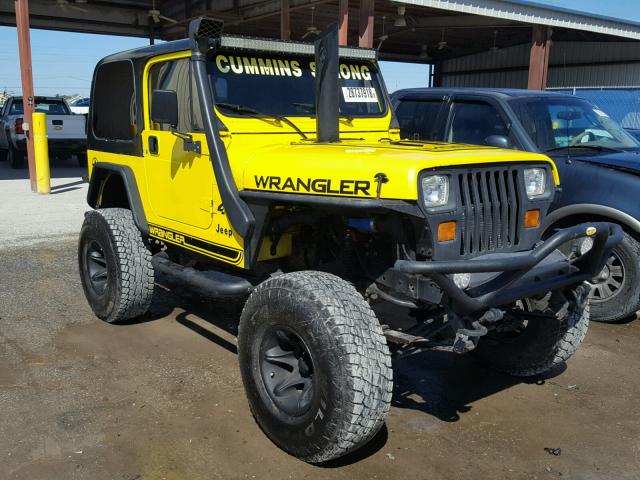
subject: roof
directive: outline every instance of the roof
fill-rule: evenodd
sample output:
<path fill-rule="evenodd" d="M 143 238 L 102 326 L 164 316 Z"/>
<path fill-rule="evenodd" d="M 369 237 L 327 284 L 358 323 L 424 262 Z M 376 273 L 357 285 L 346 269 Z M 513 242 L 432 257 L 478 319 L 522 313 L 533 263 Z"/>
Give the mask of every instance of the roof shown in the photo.
<path fill-rule="evenodd" d="M 626 19 L 616 18 L 550 5 L 528 0 L 401 0 L 404 4 L 420 6 L 482 16 L 527 23 L 540 24 L 556 27 L 580 30 L 632 39 L 640 40 L 640 23 Z"/>
<path fill-rule="evenodd" d="M 538 2 L 531 0 L 504 0 L 510 3 L 554 11 L 576 15 L 586 16 L 591 18 L 630 25 L 640 26 L 640 22 L 633 21 L 621 18 L 598 14 L 591 12 L 587 12 L 559 6 L 551 4 Z"/>
<path fill-rule="evenodd" d="M 446 95 L 458 93 L 463 94 L 478 94 L 488 96 L 505 98 L 534 97 L 550 96 L 569 97 L 572 96 L 565 93 L 522 89 L 494 88 L 415 88 L 399 90 L 393 93 L 391 97 L 403 97 L 408 95 L 419 96 L 430 96 L 440 94 L 446 94 Z"/>
<path fill-rule="evenodd" d="M 285 41 L 274 39 L 232 35 L 222 35 L 221 40 L 221 48 L 233 50 L 268 52 L 274 54 L 289 53 L 303 55 L 314 55 L 315 49 L 314 44 L 310 42 L 292 41 Z M 187 50 L 191 50 L 191 42 L 187 39 L 181 39 L 133 49 L 113 54 L 101 59 L 102 63 L 114 61 L 129 60 L 143 60 L 160 55 Z M 377 56 L 377 50 L 350 46 L 340 46 L 339 51 L 340 57 L 351 58 L 360 58 L 374 60 Z"/>

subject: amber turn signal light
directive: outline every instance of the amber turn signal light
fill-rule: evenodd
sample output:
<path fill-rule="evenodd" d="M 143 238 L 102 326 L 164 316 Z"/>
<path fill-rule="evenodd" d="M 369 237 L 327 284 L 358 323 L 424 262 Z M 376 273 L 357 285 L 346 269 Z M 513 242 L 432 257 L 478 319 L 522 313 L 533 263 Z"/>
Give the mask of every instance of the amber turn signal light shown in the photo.
<path fill-rule="evenodd" d="M 535 228 L 539 226 L 540 222 L 540 212 L 539 208 L 534 210 L 529 210 L 525 212 L 524 220 L 524 224 L 525 228 Z"/>
<path fill-rule="evenodd" d="M 438 241 L 443 242 L 455 240 L 456 236 L 456 221 L 446 221 L 448 222 L 443 222 L 439 224 L 438 229 Z"/>

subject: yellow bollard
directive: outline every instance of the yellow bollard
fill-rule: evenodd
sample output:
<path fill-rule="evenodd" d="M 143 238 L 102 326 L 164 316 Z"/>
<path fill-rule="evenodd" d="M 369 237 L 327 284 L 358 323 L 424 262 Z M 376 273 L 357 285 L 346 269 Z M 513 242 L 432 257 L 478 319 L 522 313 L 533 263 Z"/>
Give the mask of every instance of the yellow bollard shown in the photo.
<path fill-rule="evenodd" d="M 37 112 L 32 114 L 32 122 L 31 133 L 33 136 L 36 168 L 37 186 L 38 193 L 43 194 L 49 194 L 51 190 L 50 181 L 50 171 L 47 134 L 46 113 Z"/>

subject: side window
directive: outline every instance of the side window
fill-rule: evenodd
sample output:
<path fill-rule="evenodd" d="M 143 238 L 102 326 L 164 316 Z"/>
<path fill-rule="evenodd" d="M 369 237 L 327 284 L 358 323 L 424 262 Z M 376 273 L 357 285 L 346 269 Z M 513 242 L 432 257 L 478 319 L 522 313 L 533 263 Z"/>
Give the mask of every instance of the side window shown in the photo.
<path fill-rule="evenodd" d="M 134 86 L 133 67 L 129 61 L 117 61 L 100 65 L 97 70 L 93 93 L 92 129 L 96 137 L 111 140 L 132 140 L 136 133 L 135 90 Z"/>
<path fill-rule="evenodd" d="M 179 132 L 195 132 L 204 130 L 195 80 L 194 76 L 191 71 L 191 66 L 188 58 L 159 63 L 152 66 L 150 70 L 150 94 L 154 89 L 171 90 L 176 91 L 178 102 L 178 118 L 179 120 L 177 128 Z M 150 128 L 158 130 L 170 130 L 169 124 L 155 124 Z"/>
<path fill-rule="evenodd" d="M 500 135 L 509 137 L 509 129 L 496 108 L 489 104 L 484 102 L 455 102 L 452 111 L 450 125 L 447 134 L 447 142 L 462 143 L 477 145 L 486 145 L 486 139 L 492 135 Z"/>
<path fill-rule="evenodd" d="M 442 106 L 442 101 L 428 101 L 407 100 L 401 101 L 396 110 L 396 117 L 400 125 L 401 134 L 401 138 L 413 140 L 438 140 L 437 123 L 438 115 Z"/>

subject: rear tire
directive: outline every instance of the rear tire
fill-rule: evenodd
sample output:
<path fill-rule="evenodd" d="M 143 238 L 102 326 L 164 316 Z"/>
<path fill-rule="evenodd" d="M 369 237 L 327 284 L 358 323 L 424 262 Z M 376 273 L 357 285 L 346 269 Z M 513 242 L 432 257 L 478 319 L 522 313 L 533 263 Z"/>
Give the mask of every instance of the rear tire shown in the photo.
<path fill-rule="evenodd" d="M 525 299 L 526 311 L 546 317 L 525 317 L 525 321 L 520 326 L 516 320 L 514 329 L 506 331 L 493 330 L 479 340 L 478 346 L 473 352 L 474 356 L 491 368 L 516 376 L 524 377 L 538 375 L 554 369 L 568 360 L 580 346 L 587 332 L 589 320 L 589 306 L 587 300 L 590 288 L 586 283 L 564 292 L 550 292 L 541 299 Z M 513 321 L 517 317 L 505 317 L 505 322 Z"/>
<path fill-rule="evenodd" d="M 10 164 L 10 167 L 14 169 L 19 169 L 24 168 L 25 164 L 25 154 L 9 145 L 7 155 L 7 159 Z"/>
<path fill-rule="evenodd" d="M 131 211 L 120 208 L 107 208 L 87 212 L 80 234 L 78 256 L 81 280 L 86 297 L 96 316 L 109 323 L 116 323 L 139 317 L 147 312 L 153 299 L 154 283 L 154 272 L 151 260 L 151 254 L 144 242 L 141 234 L 134 222 Z"/>
<path fill-rule="evenodd" d="M 359 293 L 347 282 L 331 274 L 313 271 L 301 271 L 277 276 L 265 281 L 254 290 L 243 309 L 238 338 L 240 367 L 249 404 L 256 421 L 269 438 L 282 449 L 307 462 L 318 463 L 337 458 L 357 449 L 373 438 L 383 425 L 390 406 L 392 391 L 392 375 L 390 354 L 380 325 L 372 310 Z"/>

